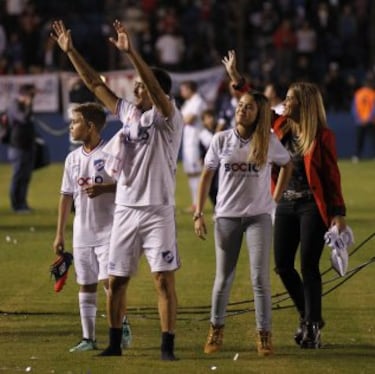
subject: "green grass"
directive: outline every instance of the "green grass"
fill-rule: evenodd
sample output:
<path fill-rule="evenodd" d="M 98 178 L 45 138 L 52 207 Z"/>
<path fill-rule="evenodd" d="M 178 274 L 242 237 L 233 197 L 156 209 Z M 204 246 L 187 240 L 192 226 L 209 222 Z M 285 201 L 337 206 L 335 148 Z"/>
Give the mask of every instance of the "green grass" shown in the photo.
<path fill-rule="evenodd" d="M 49 276 L 49 265 L 55 257 L 52 250 L 55 228 L 62 164 L 55 164 L 34 173 L 30 193 L 30 203 L 36 212 L 27 216 L 14 215 L 9 209 L 8 192 L 10 166 L 2 163 L 0 170 L 0 373 L 13 373 L 24 372 L 29 368 L 34 373 L 209 373 L 215 365 L 217 373 L 375 373 L 375 348 L 374 293 L 375 265 L 371 264 L 323 298 L 323 309 L 326 326 L 323 331 L 324 348 L 319 350 L 301 350 L 294 344 L 292 336 L 297 323 L 297 314 L 293 308 L 287 308 L 291 300 L 281 301 L 273 314 L 273 331 L 276 354 L 272 357 L 260 358 L 256 355 L 254 341 L 254 313 L 243 311 L 254 306 L 243 302 L 252 298 L 246 251 L 242 251 L 231 295 L 231 303 L 240 303 L 229 307 L 230 313 L 238 312 L 226 319 L 225 343 L 222 352 L 211 356 L 203 355 L 202 349 L 207 333 L 211 290 L 214 274 L 214 253 L 210 213 L 205 214 L 209 225 L 209 236 L 207 241 L 199 241 L 193 233 L 191 216 L 182 212 L 189 203 L 189 194 L 185 175 L 178 169 L 177 201 L 178 243 L 183 265 L 177 274 L 179 309 L 175 351 L 181 360 L 177 362 L 163 362 L 159 360 L 159 326 L 155 295 L 147 263 L 143 260 L 140 265 L 139 274 L 132 280 L 129 291 L 129 311 L 134 337 L 132 347 L 121 357 L 97 358 L 92 352 L 72 354 L 67 350 L 80 339 L 81 333 L 77 301 L 77 288 L 72 270 L 64 290 L 57 295 L 53 290 L 53 281 Z M 354 231 L 357 245 L 375 231 L 375 163 L 371 161 L 354 164 L 343 160 L 340 165 L 348 213 L 347 221 Z M 107 344 L 104 292 L 100 292 L 97 325 L 97 336 L 101 349 Z M 375 239 L 372 239 L 350 258 L 350 268 L 355 268 L 374 256 Z M 339 280 L 327 282 L 336 275 L 331 270 L 323 278 L 325 291 L 337 284 Z M 273 295 L 282 294 L 284 290 L 278 278 L 272 273 Z M 329 251 L 327 247 L 322 258 L 322 270 L 329 268 Z M 238 360 L 232 361 L 235 353 L 239 353 Z M 70 244 L 71 234 L 69 230 L 67 238 Z"/>

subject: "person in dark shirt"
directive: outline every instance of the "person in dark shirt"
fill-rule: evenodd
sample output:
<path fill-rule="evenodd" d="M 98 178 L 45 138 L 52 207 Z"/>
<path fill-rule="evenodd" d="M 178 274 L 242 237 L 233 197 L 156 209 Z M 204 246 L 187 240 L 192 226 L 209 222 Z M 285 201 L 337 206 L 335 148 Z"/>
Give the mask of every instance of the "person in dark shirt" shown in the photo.
<path fill-rule="evenodd" d="M 13 211 L 17 213 L 30 213 L 31 210 L 27 202 L 27 195 L 33 169 L 35 129 L 32 119 L 33 101 L 35 94 L 35 87 L 31 84 L 25 84 L 20 86 L 17 97 L 11 102 L 7 110 L 8 119 L 11 131 L 10 136 L 10 141 L 8 147 L 8 158 L 13 167 L 13 171 L 10 186 L 10 201 Z"/>

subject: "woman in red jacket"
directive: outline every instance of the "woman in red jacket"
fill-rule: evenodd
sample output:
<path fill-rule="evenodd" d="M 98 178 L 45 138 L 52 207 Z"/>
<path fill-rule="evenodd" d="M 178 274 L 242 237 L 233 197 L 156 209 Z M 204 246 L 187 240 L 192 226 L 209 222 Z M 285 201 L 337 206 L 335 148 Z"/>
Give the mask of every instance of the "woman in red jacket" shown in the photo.
<path fill-rule="evenodd" d="M 295 342 L 303 348 L 317 348 L 321 347 L 320 330 L 324 324 L 322 316 L 322 285 L 319 264 L 324 245 L 324 234 L 330 226 L 336 225 L 341 232 L 346 226 L 344 218 L 346 211 L 341 188 L 340 172 L 338 166 L 334 135 L 327 125 L 326 115 L 321 94 L 314 83 L 298 82 L 290 85 L 284 103 L 284 110 L 282 116 L 276 117 L 273 126 L 274 132 L 291 154 L 294 168 L 289 184 L 276 208 L 274 226 L 274 249 L 276 270 L 299 312 L 300 324 L 294 336 Z M 247 85 L 236 69 L 236 59 L 234 51 L 230 51 L 223 61 L 228 73 L 237 89 L 247 89 Z M 300 245 L 301 275 L 297 272 L 294 264 L 297 250 Z"/>

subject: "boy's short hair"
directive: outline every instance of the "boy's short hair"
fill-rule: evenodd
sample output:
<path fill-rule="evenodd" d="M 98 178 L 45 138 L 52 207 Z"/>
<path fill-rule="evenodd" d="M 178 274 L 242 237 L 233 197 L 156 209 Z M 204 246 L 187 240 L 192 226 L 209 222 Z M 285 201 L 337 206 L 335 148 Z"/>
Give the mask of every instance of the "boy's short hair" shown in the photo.
<path fill-rule="evenodd" d="M 34 96 L 35 94 L 36 88 L 34 84 L 30 83 L 24 83 L 26 84 L 22 84 L 19 88 L 19 94 L 22 95 L 27 95 Z"/>
<path fill-rule="evenodd" d="M 196 81 L 192 80 L 185 80 L 180 83 L 180 86 L 184 86 L 189 88 L 192 92 L 197 92 L 198 88 L 198 83 Z"/>
<path fill-rule="evenodd" d="M 72 108 L 72 112 L 76 112 L 81 114 L 85 120 L 93 123 L 99 133 L 102 130 L 106 121 L 106 114 L 105 110 L 103 106 L 97 103 L 91 102 L 86 103 L 78 104 Z"/>
<path fill-rule="evenodd" d="M 206 109 L 202 112 L 201 117 L 202 120 L 205 116 L 210 116 L 215 117 L 216 115 L 215 111 L 213 109 L 207 108 L 209 109 Z"/>
<path fill-rule="evenodd" d="M 172 80 L 169 74 L 169 73 L 162 69 L 157 67 L 151 67 L 151 69 L 156 79 L 160 85 L 165 94 L 169 95 L 172 87 Z"/>

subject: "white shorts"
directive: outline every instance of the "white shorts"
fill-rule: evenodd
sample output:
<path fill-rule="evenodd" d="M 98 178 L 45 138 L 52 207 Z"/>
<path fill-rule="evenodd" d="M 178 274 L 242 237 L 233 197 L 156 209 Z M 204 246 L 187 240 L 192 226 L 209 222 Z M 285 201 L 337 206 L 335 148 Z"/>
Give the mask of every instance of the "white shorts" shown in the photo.
<path fill-rule="evenodd" d="M 114 216 L 114 220 L 111 237 L 109 255 L 109 275 L 129 277 L 135 275 L 141 255 L 144 253 L 146 257 L 152 272 L 174 271 L 180 267 L 180 261 L 177 249 L 174 208 L 173 206 L 161 206 L 131 207 L 116 205 Z"/>
<path fill-rule="evenodd" d="M 73 249 L 73 254 L 75 271 L 76 275 L 76 280 L 79 285 L 89 285 L 98 283 L 98 281 L 103 280 L 108 278 L 108 264 L 109 244 L 93 247 L 78 247 Z"/>

